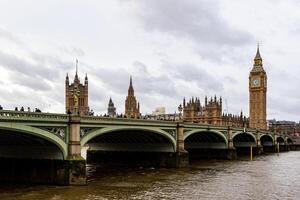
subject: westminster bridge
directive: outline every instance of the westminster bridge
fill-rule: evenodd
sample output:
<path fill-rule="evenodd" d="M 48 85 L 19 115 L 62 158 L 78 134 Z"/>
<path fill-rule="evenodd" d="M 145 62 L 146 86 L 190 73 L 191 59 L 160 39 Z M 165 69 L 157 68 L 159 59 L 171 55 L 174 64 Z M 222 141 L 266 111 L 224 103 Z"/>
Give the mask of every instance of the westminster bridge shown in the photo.
<path fill-rule="evenodd" d="M 23 181 L 42 183 L 50 183 L 68 185 L 86 185 L 86 160 L 81 155 L 83 149 L 87 149 L 87 158 L 92 161 L 97 160 L 105 152 L 152 153 L 156 155 L 155 159 L 161 167 L 183 167 L 188 165 L 190 156 L 213 157 L 228 159 L 236 159 L 239 152 L 246 152 L 253 148 L 254 155 L 267 151 L 271 152 L 288 150 L 294 146 L 291 138 L 283 134 L 253 129 L 216 126 L 204 124 L 188 123 L 180 121 L 167 121 L 103 117 L 45 113 L 23 112 L 0 110 L 0 180 L 16 182 Z"/>

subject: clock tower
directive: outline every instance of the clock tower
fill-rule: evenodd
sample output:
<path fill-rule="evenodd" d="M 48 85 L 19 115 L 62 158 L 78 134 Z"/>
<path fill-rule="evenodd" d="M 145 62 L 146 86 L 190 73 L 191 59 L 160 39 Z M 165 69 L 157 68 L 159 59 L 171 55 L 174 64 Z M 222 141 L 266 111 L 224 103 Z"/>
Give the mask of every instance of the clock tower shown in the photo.
<path fill-rule="evenodd" d="M 267 76 L 262 63 L 262 59 L 260 55 L 259 46 L 258 46 L 256 55 L 254 59 L 254 64 L 249 76 L 249 113 L 250 117 L 249 122 L 249 127 L 252 128 L 262 129 L 266 130 L 267 129 L 266 112 L 266 103 L 267 81 Z"/>

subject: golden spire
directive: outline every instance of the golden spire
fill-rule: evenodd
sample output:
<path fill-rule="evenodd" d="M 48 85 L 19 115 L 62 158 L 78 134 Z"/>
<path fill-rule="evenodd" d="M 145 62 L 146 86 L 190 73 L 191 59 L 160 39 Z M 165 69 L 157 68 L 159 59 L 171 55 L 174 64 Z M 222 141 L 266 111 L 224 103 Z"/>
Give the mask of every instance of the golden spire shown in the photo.
<path fill-rule="evenodd" d="M 262 60 L 259 49 L 259 42 L 257 45 L 257 50 L 256 55 L 254 59 L 254 65 L 262 65 Z"/>

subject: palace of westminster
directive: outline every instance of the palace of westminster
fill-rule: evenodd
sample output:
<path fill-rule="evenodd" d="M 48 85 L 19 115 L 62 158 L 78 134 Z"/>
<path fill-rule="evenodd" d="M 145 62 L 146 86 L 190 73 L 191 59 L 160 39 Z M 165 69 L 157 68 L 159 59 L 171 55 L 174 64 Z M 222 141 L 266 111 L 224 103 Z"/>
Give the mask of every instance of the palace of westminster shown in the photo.
<path fill-rule="evenodd" d="M 222 106 L 222 97 L 218 98 L 215 96 L 209 99 L 205 97 L 204 104 L 201 104 L 199 98 L 192 98 L 187 101 L 184 97 L 182 104 L 178 107 L 180 112 L 179 118 L 187 122 L 201 123 L 224 126 L 229 125 L 239 127 L 247 127 L 267 130 L 266 107 L 267 77 L 263 65 L 258 46 L 254 62 L 253 67 L 249 75 L 249 118 L 245 117 L 242 112 L 238 115 L 223 113 Z M 89 115 L 90 113 L 88 101 L 88 76 L 85 77 L 84 84 L 80 82 L 77 72 L 77 63 L 76 66 L 76 74 L 73 83 L 70 83 L 68 74 L 66 77 L 65 86 L 65 101 L 66 113 L 78 113 L 82 115 Z M 132 77 L 130 77 L 130 82 L 127 96 L 125 102 L 125 112 L 122 117 L 130 118 L 159 119 L 155 116 L 151 115 L 142 116 L 140 112 L 140 105 L 137 101 L 134 92 Z M 108 112 L 106 116 L 112 117 L 116 117 L 116 109 L 111 98 L 110 98 L 108 106 Z M 175 114 L 163 114 L 170 117 L 167 119 L 175 119 Z M 181 111 L 183 112 L 181 117 Z"/>

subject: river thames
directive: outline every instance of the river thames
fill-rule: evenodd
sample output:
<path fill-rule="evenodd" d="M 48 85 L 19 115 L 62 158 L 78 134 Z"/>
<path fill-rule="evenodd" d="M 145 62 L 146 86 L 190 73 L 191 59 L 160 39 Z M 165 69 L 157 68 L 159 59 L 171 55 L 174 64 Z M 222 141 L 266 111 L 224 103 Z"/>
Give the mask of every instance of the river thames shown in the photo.
<path fill-rule="evenodd" d="M 3 200 L 63 200 L 67 199 L 78 200 L 133 199 L 229 199 L 237 199 L 241 200 L 248 199 L 300 199 L 300 152 L 287 152 L 285 153 L 265 155 L 257 157 L 250 161 L 246 158 L 235 161 L 222 161 L 218 160 L 202 161 L 194 161 L 189 168 L 181 169 L 163 169 L 145 168 L 133 169 L 129 168 L 121 170 L 102 170 L 94 171 L 90 168 L 88 185 L 79 187 L 69 186 L 23 186 L 25 185 L 12 186 L 2 185 L 0 189 L 0 199 Z"/>

